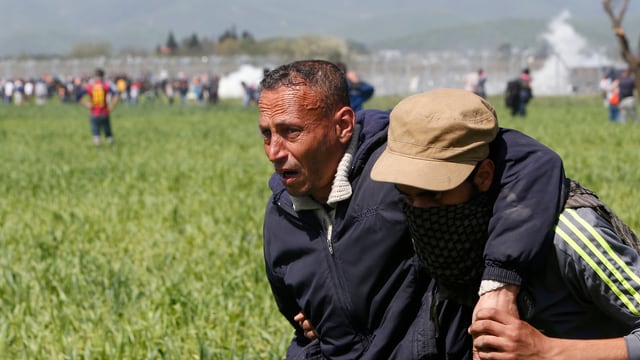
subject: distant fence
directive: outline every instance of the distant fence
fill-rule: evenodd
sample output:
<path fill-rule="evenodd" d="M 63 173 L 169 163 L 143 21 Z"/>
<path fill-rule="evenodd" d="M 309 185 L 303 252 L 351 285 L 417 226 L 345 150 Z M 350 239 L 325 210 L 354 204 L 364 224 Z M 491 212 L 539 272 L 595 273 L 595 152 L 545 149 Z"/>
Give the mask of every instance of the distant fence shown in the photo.
<path fill-rule="evenodd" d="M 401 95 L 419 92 L 441 87 L 462 88 L 464 75 L 482 67 L 488 75 L 487 90 L 488 94 L 497 94 L 503 91 L 508 80 L 518 75 L 522 68 L 529 67 L 533 70 L 534 88 L 543 81 L 554 89 L 548 93 L 596 93 L 603 67 L 609 65 L 569 68 L 561 61 L 557 61 L 557 74 L 552 73 L 551 79 L 536 79 L 536 70 L 544 66 L 544 61 L 533 60 L 526 51 L 516 52 L 506 57 L 487 51 L 415 53 L 404 53 L 397 51 L 381 51 L 369 55 L 353 57 L 346 61 L 350 69 L 357 71 L 363 79 L 373 84 L 378 95 Z M 173 77 L 183 73 L 186 77 L 208 73 L 225 77 L 237 71 L 243 64 L 261 69 L 274 67 L 291 60 L 275 56 L 263 57 L 235 56 L 231 57 L 210 56 L 194 57 L 149 57 L 129 56 L 127 57 L 104 57 L 85 59 L 34 59 L 26 60 L 4 59 L 0 60 L 0 78 L 36 78 L 46 74 L 63 78 L 73 76 L 90 75 L 96 67 L 104 68 L 108 74 L 125 73 L 132 77 L 158 76 L 162 71 Z"/>

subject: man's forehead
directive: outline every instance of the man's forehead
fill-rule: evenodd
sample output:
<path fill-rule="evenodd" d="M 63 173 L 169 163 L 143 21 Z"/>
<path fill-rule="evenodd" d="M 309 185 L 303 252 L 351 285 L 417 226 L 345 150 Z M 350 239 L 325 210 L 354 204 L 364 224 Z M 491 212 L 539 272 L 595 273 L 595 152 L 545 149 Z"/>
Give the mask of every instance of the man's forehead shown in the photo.
<path fill-rule="evenodd" d="M 295 90 L 291 89 L 283 92 L 275 93 L 269 92 L 262 94 L 259 106 L 260 123 L 272 123 L 273 125 L 282 124 L 298 124 L 315 122 L 324 118 L 323 105 L 321 99 L 309 90 Z"/>

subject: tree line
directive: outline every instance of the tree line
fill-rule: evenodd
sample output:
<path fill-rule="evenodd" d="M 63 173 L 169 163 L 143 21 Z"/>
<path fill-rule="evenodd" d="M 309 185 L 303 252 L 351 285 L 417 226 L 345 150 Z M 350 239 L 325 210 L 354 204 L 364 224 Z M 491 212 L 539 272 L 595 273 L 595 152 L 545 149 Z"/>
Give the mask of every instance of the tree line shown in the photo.
<path fill-rule="evenodd" d="M 155 46 L 153 50 L 140 48 L 127 48 L 119 50 L 119 54 L 139 56 L 153 55 L 160 56 L 201 56 L 209 55 L 230 56 L 237 55 L 260 56 L 275 55 L 293 57 L 324 57 L 338 62 L 351 54 L 363 54 L 368 53 L 368 49 L 362 44 L 335 37 L 317 36 L 306 36 L 294 38 L 275 38 L 259 40 L 250 32 L 246 30 L 238 31 L 234 25 L 226 30 L 216 38 L 201 37 L 196 32 L 179 39 L 174 32 L 170 30 L 165 41 Z M 84 58 L 114 55 L 111 46 L 108 42 L 91 42 L 75 44 L 66 56 L 72 58 Z"/>

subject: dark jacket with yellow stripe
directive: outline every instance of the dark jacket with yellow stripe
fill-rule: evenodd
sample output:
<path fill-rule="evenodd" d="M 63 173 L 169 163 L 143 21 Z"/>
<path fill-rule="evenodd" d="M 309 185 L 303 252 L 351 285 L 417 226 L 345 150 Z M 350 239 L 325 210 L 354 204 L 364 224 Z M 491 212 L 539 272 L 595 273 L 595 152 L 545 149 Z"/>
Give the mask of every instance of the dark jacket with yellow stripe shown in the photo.
<path fill-rule="evenodd" d="M 547 263 L 544 269 L 531 277 L 520 291 L 519 308 L 521 317 L 543 332 L 546 336 L 579 339 L 590 339 L 620 337 L 625 338 L 630 359 L 640 359 L 640 258 L 636 249 L 619 236 L 611 223 L 593 208 L 583 207 L 574 209 L 566 208 L 559 217 L 558 223 L 553 234 L 553 249 L 547 259 Z"/>

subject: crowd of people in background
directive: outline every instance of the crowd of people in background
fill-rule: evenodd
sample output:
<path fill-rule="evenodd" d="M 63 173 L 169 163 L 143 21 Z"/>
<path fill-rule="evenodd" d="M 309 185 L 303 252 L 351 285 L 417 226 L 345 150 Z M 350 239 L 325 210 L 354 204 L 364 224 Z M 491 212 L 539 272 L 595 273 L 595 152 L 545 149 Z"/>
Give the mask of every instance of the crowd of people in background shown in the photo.
<path fill-rule="evenodd" d="M 12 104 L 21 105 L 24 103 L 34 103 L 40 105 L 44 104 L 49 97 L 51 93 L 55 92 L 55 87 L 50 77 L 45 76 L 37 79 L 24 79 L 20 78 L 14 79 L 0 79 L 0 95 L 3 104 Z"/>
<path fill-rule="evenodd" d="M 161 72 L 159 76 L 155 77 L 150 74 L 140 77 L 136 77 L 123 73 L 117 73 L 105 79 L 117 92 L 123 103 L 135 105 L 143 101 L 164 101 L 169 104 L 215 104 L 219 101 L 218 88 L 220 76 L 207 73 L 190 76 L 181 72 L 174 77 L 169 77 L 166 72 Z M 4 105 L 43 105 L 48 101 L 57 100 L 63 103 L 76 103 L 77 94 L 87 85 L 91 78 L 87 75 L 73 76 L 53 76 L 46 74 L 36 78 L 0 78 L 0 97 Z"/>
<path fill-rule="evenodd" d="M 634 97 L 635 82 L 635 78 L 628 69 L 618 71 L 611 69 L 605 73 L 601 80 L 600 87 L 602 93 L 604 105 L 608 110 L 608 121 L 623 124 L 629 121 L 637 124 L 638 120 L 635 96 Z"/>
<path fill-rule="evenodd" d="M 221 76 L 208 73 L 191 75 L 181 72 L 171 77 L 165 70 L 156 75 L 149 73 L 142 76 L 135 76 L 125 73 L 115 73 L 106 79 L 117 91 L 121 102 L 125 104 L 136 105 L 142 102 L 162 102 L 171 105 L 175 104 L 188 105 L 215 104 L 219 102 L 218 90 Z M 76 103 L 76 95 L 90 82 L 90 75 L 53 76 L 46 74 L 39 77 L 0 78 L 0 97 L 2 105 L 43 105 L 53 99 L 63 103 Z M 637 107 L 635 96 L 635 78 L 629 70 L 607 69 L 604 73 L 599 85 L 602 94 L 604 105 L 608 110 L 608 120 L 615 123 L 638 122 Z M 532 80 L 529 69 L 525 67 L 519 75 L 507 83 L 504 95 L 505 104 L 513 117 L 527 117 L 527 106 L 533 97 Z M 362 109 L 364 103 L 373 96 L 374 86 L 360 79 L 357 73 L 348 69 L 344 63 L 337 64 L 346 73 L 349 84 L 351 105 L 356 111 Z M 465 75 L 463 81 L 463 88 L 486 99 L 487 72 L 480 68 Z M 243 92 L 242 106 L 257 105 L 260 90 L 257 85 L 241 81 Z M 265 75 L 269 69 L 264 68 Z"/>
<path fill-rule="evenodd" d="M 635 76 L 627 69 L 620 70 L 612 69 L 605 70 L 599 85 L 605 106 L 608 110 L 608 117 L 609 121 L 623 124 L 629 122 L 638 123 L 637 106 L 635 96 Z M 527 106 L 533 98 L 532 79 L 529 68 L 524 68 L 519 75 L 508 81 L 504 93 L 504 101 L 512 117 L 520 117 L 525 118 L 527 114 Z M 484 98 L 487 96 L 485 87 L 488 77 L 485 71 L 481 68 L 476 71 L 468 73 L 463 77 L 463 89 Z"/>
<path fill-rule="evenodd" d="M 135 77 L 125 73 L 115 73 L 104 80 L 116 90 L 121 102 L 134 105 L 144 102 L 162 101 L 171 105 L 176 104 L 186 105 L 191 104 L 216 104 L 219 100 L 219 91 L 220 76 L 207 73 L 190 76 L 183 72 L 179 72 L 175 77 L 170 77 L 166 71 L 162 71 L 156 76 L 150 73 L 139 77 Z M 77 94 L 84 89 L 91 80 L 91 75 L 71 76 L 51 76 L 46 74 L 37 78 L 0 78 L 0 96 L 3 104 L 26 105 L 33 104 L 42 105 L 51 100 L 58 100 L 63 103 L 77 102 Z M 361 110 L 364 103 L 374 95 L 374 86 L 360 78 L 357 72 L 347 69 L 345 63 L 340 63 L 341 68 L 347 76 L 352 106 L 357 110 Z M 245 81 L 238 82 L 242 88 L 242 106 L 247 107 L 257 104 L 260 92 L 258 84 Z M 263 68 L 263 76 L 267 75 L 269 68 Z"/>

